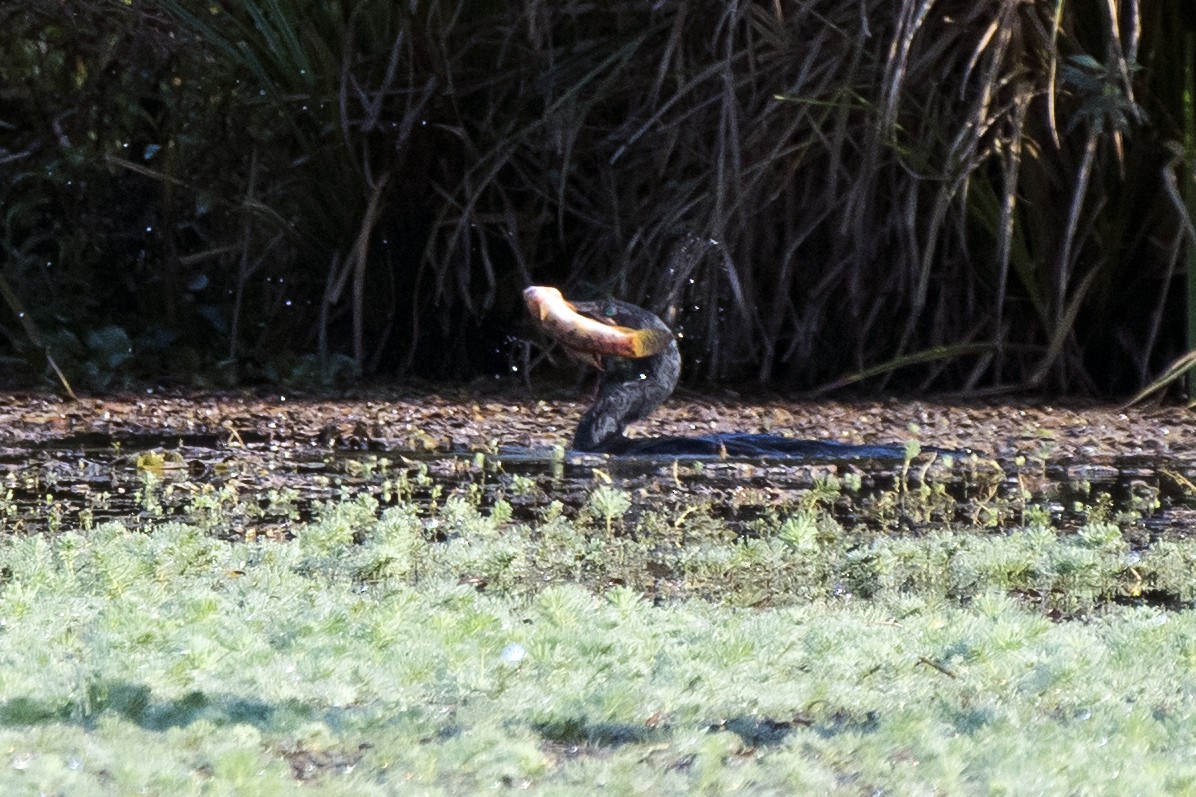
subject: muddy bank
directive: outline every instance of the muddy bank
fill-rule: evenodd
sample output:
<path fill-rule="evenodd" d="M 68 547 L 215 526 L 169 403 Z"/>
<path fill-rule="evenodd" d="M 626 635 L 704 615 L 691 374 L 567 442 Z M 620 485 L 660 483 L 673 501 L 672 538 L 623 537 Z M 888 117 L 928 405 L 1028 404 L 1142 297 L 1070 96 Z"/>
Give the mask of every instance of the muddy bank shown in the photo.
<path fill-rule="evenodd" d="M 499 445 L 536 448 L 566 445 L 585 404 L 574 392 L 533 395 L 522 388 L 482 393 L 455 388 L 441 391 L 383 391 L 317 396 L 281 391 L 251 393 L 194 393 L 160 392 L 88 398 L 72 403 L 47 395 L 11 394 L 0 396 L 0 445 L 24 445 L 56 441 L 186 437 L 220 442 L 267 441 L 275 445 L 401 451 L 495 450 Z M 630 428 L 630 435 L 693 434 L 715 431 L 763 432 L 853 443 L 918 442 L 928 446 L 971 449 L 984 456 L 1010 461 L 1018 456 L 1058 460 L 1136 455 L 1196 459 L 1196 414 L 1180 406 L 1132 408 L 1093 404 L 1054 405 L 1019 402 L 968 405 L 928 401 L 762 401 L 675 397 L 648 419 Z"/>

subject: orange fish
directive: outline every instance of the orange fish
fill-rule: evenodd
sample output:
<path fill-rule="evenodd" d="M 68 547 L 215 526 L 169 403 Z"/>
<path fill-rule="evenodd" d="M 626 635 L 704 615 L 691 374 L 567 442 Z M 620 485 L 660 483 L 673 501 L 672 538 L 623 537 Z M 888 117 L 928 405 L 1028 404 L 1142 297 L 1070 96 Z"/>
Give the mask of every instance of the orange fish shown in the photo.
<path fill-rule="evenodd" d="M 600 320 L 581 314 L 576 306 L 565 300 L 557 288 L 542 286 L 531 286 L 524 290 L 524 299 L 529 311 L 547 333 L 570 350 L 584 359 L 596 360 L 597 356 L 614 356 L 628 358 L 641 358 L 654 355 L 665 349 L 673 339 L 671 332 L 655 329 L 635 329 L 617 325 L 608 320 Z"/>

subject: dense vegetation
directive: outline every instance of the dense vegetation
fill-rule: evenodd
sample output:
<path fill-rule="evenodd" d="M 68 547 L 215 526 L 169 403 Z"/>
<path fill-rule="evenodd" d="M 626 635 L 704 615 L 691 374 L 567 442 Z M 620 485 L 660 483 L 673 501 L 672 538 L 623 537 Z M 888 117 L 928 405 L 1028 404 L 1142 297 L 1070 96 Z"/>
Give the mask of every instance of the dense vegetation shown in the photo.
<path fill-rule="evenodd" d="M 1076 508 L 1087 519 L 1077 530 L 1052 519 L 1051 503 L 983 499 L 994 527 L 948 525 L 904 535 L 894 524 L 840 523 L 829 509 L 854 493 L 847 481 L 825 480 L 739 534 L 710 502 L 667 513 L 655 510 L 635 480 L 611 485 L 597 473 L 581 506 L 549 501 L 533 480 L 476 459 L 463 480 L 437 481 L 423 467 L 395 466 L 381 490 L 367 488 L 285 525 L 286 540 L 244 520 L 261 512 L 261 488 L 192 484 L 147 452 L 138 458 L 140 506 L 113 522 L 78 521 L 47 496 L 36 523 L 52 533 L 1 534 L 0 740 L 8 751 L 0 782 L 4 794 L 292 794 L 473 794 L 495 791 L 561 796 L 602 787 L 608 794 L 1174 794 L 1192 791 L 1196 690 L 1192 567 L 1196 542 L 1184 536 L 1133 548 L 1122 535 L 1137 526 L 1141 510 L 1100 495 Z M 934 478 L 876 496 L 915 514 L 937 514 Z M 178 512 L 164 505 L 170 490 L 192 497 Z M 11 492 L 0 500 L 0 526 L 14 509 Z"/>
<path fill-rule="evenodd" d="M 0 6 L 0 222 L 5 362 L 43 375 L 48 352 L 68 377 L 102 388 L 136 376 L 222 383 L 404 372 L 456 377 L 509 370 L 530 332 L 522 323 L 517 291 L 530 282 L 560 284 L 576 296 L 614 294 L 677 316 L 691 378 L 758 380 L 803 389 L 867 375 L 877 385 L 963 389 L 1039 388 L 1120 393 L 1138 388 L 1186 349 L 1185 318 L 1196 304 L 1183 283 L 1185 250 L 1191 254 L 1194 153 L 1192 4 L 1160 0 L 761 2 L 530 2 L 271 0 L 36 0 Z"/>

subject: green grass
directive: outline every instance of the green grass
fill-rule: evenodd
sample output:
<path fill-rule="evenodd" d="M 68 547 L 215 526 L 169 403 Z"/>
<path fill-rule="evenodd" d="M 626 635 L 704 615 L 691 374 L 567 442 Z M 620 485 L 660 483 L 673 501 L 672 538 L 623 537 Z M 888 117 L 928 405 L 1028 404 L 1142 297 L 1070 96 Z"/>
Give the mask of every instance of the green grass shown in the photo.
<path fill-rule="evenodd" d="M 759 537 L 743 540 L 701 510 L 674 520 L 646 513 L 631 521 L 635 497 L 607 489 L 571 517 L 553 504 L 533 523 L 517 523 L 502 501 L 485 514 L 464 496 L 450 496 L 436 509 L 399 503 L 381 511 L 371 498 L 328 505 L 289 542 L 219 542 L 205 528 L 153 520 L 50 535 L 0 537 L 0 793 L 290 794 L 301 780 L 311 794 L 470 794 L 511 789 L 545 795 L 601 790 L 611 794 L 1174 793 L 1196 789 L 1196 618 L 1192 611 L 1117 604 L 1149 590 L 1190 607 L 1196 545 L 1180 540 L 1131 553 L 1113 525 L 1094 523 L 1068 535 L 1041 524 L 1004 533 L 952 528 L 914 538 L 848 530 L 812 512 L 759 523 Z"/>

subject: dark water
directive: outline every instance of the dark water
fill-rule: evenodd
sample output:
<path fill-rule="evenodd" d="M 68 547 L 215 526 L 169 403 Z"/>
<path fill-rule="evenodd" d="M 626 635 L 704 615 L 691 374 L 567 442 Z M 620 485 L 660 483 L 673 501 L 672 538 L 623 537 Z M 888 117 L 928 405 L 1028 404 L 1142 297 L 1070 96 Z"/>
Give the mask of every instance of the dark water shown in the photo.
<path fill-rule="evenodd" d="M 1144 545 L 1159 538 L 1191 535 L 1196 517 L 1196 461 L 1135 456 L 1000 463 L 983 457 L 924 453 L 909 461 L 857 458 L 724 459 L 716 456 L 656 457 L 608 457 L 542 449 L 505 449 L 491 453 L 459 452 L 365 451 L 276 442 L 246 436 L 230 447 L 227 437 L 142 435 L 117 438 L 89 435 L 0 449 L 0 528 L 14 534 L 86 527 L 114 519 L 137 526 L 169 519 L 199 524 L 222 537 L 265 535 L 286 539 L 290 524 L 315 517 L 322 503 L 371 496 L 382 506 L 404 499 L 428 506 L 457 494 L 484 509 L 500 498 L 511 505 L 515 521 L 533 521 L 555 500 L 572 512 L 586 505 L 594 488 L 604 485 L 626 491 L 632 503 L 631 518 L 650 510 L 677 514 L 698 507 L 746 534 L 754 523 L 808 508 L 832 513 L 840 522 L 888 533 L 918 533 L 952 524 L 1000 530 L 1045 517 L 1066 530 L 1096 519 L 1116 522 L 1131 542 Z"/>

